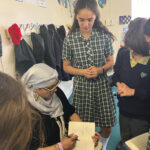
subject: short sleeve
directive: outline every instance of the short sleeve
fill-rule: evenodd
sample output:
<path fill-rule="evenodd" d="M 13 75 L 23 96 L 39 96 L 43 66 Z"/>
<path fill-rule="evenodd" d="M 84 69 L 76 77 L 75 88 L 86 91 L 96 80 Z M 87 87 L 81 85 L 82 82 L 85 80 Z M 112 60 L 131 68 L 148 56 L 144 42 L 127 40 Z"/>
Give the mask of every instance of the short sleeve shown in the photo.
<path fill-rule="evenodd" d="M 112 44 L 112 40 L 110 36 L 108 35 L 106 35 L 106 39 L 105 48 L 105 56 L 106 58 L 113 55 L 114 52 Z"/>
<path fill-rule="evenodd" d="M 69 45 L 69 40 L 67 36 L 64 40 L 63 44 L 63 48 L 62 59 L 64 60 L 71 61 L 71 49 Z"/>

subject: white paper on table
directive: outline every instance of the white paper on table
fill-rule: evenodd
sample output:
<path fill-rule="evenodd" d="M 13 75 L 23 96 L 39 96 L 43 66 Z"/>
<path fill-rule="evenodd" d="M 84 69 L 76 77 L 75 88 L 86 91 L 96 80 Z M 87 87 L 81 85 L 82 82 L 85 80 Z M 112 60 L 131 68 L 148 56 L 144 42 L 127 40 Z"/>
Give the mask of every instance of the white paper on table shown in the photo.
<path fill-rule="evenodd" d="M 92 139 L 92 135 L 93 137 L 95 133 L 95 123 L 87 122 L 75 122 L 71 121 L 69 122 L 69 126 L 68 135 L 69 135 L 73 133 L 77 135 L 79 140 L 77 140 L 76 144 L 73 150 L 94 150 L 94 143 Z"/>

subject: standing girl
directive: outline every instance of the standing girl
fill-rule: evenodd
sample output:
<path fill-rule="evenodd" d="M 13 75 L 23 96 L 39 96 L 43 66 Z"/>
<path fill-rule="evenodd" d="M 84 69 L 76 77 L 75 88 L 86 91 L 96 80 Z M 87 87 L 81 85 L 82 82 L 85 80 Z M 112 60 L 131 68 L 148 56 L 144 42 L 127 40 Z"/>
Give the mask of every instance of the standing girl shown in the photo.
<path fill-rule="evenodd" d="M 101 21 L 99 19 L 99 13 L 96 0 L 78 0 L 75 7 L 74 14 L 75 12 L 74 21 L 72 27 L 68 36 L 65 38 L 63 48 L 63 67 L 65 71 L 73 75 L 74 75 L 73 88 L 73 104 L 75 107 L 77 112 L 83 121 L 95 122 L 97 126 L 101 127 L 102 133 L 100 137 L 100 141 L 102 141 L 103 145 L 103 150 L 106 149 L 107 144 L 109 135 L 110 135 L 112 126 L 114 126 L 116 122 L 116 116 L 115 109 L 111 87 L 109 86 L 108 79 L 106 72 L 109 69 L 114 65 L 113 56 L 112 40 L 114 39 L 113 35 L 108 31 L 106 27 L 102 25 Z"/>

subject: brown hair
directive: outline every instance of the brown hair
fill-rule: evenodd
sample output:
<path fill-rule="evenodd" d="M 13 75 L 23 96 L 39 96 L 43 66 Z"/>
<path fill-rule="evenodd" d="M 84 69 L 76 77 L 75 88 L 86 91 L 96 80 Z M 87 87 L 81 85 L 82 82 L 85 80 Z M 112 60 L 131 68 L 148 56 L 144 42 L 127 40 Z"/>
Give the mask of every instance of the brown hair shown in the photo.
<path fill-rule="evenodd" d="M 25 89 L 21 82 L 14 79 L 8 75 L 4 73 L 0 72 L 0 149 L 3 150 L 28 150 L 30 146 L 30 141 L 32 137 L 32 131 L 34 123 L 34 121 L 36 117 L 34 117 L 39 115 L 35 113 L 35 112 L 30 106 L 27 100 L 27 97 Z"/>
<path fill-rule="evenodd" d="M 69 34 L 75 32 L 76 28 L 79 28 L 79 26 L 78 22 L 76 18 L 77 15 L 81 9 L 87 8 L 93 12 L 96 16 L 96 19 L 94 23 L 93 28 L 95 28 L 99 30 L 99 31 L 103 31 L 108 34 L 109 34 L 112 39 L 114 40 L 115 38 L 113 34 L 104 26 L 100 20 L 100 16 L 99 11 L 97 5 L 98 7 L 96 0 L 78 0 L 75 6 L 74 13 L 74 19 L 72 27 L 70 31 L 69 30 Z"/>
<path fill-rule="evenodd" d="M 125 35 L 124 40 L 125 46 L 133 50 L 135 53 L 140 54 L 143 56 L 148 56 L 149 54 L 149 47 L 144 37 L 144 26 L 147 20 L 148 19 L 137 17 L 139 18 L 137 18 L 130 22 L 129 27 L 128 25 L 128 30 Z"/>

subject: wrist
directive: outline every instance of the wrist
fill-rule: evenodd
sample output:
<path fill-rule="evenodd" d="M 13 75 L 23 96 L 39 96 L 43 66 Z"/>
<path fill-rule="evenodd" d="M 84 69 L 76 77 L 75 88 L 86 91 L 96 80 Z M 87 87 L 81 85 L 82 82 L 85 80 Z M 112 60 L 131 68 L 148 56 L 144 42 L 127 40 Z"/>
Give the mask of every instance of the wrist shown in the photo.
<path fill-rule="evenodd" d="M 103 66 L 99 68 L 98 73 L 99 75 L 104 73 L 104 67 Z"/>
<path fill-rule="evenodd" d="M 131 96 L 134 96 L 135 94 L 135 89 L 132 89 L 131 92 Z"/>
<path fill-rule="evenodd" d="M 64 150 L 63 146 L 61 142 L 58 143 L 59 149 L 60 150 Z"/>

